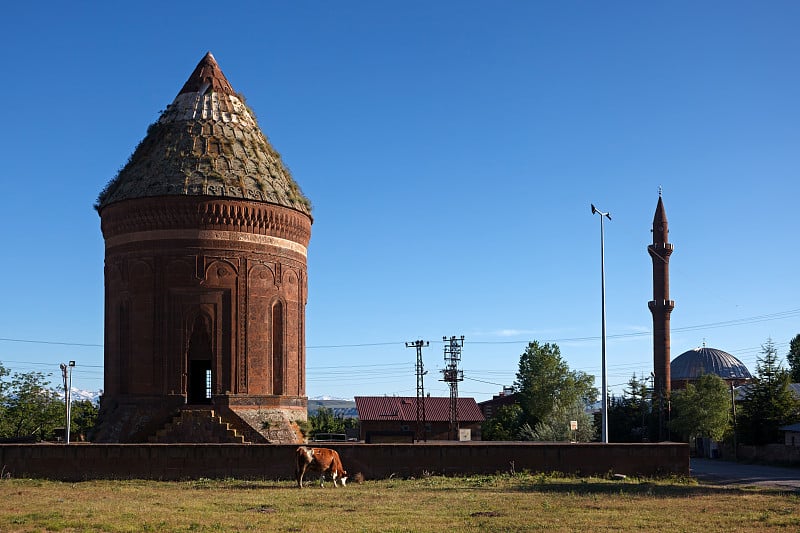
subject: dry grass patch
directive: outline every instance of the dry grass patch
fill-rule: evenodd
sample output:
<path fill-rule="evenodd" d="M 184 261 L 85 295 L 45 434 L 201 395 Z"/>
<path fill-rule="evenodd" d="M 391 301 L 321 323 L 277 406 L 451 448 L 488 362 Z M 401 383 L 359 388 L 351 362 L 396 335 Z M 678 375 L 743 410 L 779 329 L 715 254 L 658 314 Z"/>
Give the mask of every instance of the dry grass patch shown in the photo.
<path fill-rule="evenodd" d="M 698 484 L 687 479 L 614 481 L 596 478 L 579 479 L 527 474 L 461 477 L 457 478 L 434 476 L 408 480 L 393 479 L 370 481 L 341 488 L 311 486 L 300 491 L 289 481 L 206 480 L 175 482 L 97 480 L 78 483 L 8 479 L 0 481 L 0 531 L 80 531 L 115 532 L 168 531 L 282 531 L 286 532 L 325 531 L 525 531 L 529 530 L 570 531 L 585 529 L 596 531 L 759 531 L 770 530 L 795 531 L 800 529 L 800 495 L 772 490 L 724 488 Z"/>

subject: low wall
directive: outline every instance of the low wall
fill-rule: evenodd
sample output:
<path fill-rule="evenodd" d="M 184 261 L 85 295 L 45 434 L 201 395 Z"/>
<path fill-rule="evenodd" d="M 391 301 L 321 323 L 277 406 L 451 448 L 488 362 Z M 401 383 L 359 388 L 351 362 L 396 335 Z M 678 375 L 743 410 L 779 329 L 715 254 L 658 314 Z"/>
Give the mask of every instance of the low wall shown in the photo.
<path fill-rule="evenodd" d="M 739 445 L 737 450 L 738 460 L 743 461 L 757 461 L 765 463 L 771 463 L 783 465 L 800 465 L 800 447 L 795 447 L 787 446 L 782 443 L 777 443 L 758 446 L 750 445 Z"/>
<path fill-rule="evenodd" d="M 326 447 L 339 450 L 345 469 L 352 475 L 360 471 L 366 479 L 417 476 L 427 473 L 452 475 L 485 474 L 514 471 L 551 472 L 584 475 L 601 475 L 609 472 L 642 476 L 689 475 L 689 447 L 682 443 L 624 444 L 514 443 L 482 442 L 397 444 L 326 443 Z M 204 478 L 293 479 L 295 445 L 248 444 L 102 444 L 75 443 L 71 444 L 0 444 L 0 473 L 16 478 L 43 478 L 73 481 L 92 479 L 141 479 L 174 480 Z"/>

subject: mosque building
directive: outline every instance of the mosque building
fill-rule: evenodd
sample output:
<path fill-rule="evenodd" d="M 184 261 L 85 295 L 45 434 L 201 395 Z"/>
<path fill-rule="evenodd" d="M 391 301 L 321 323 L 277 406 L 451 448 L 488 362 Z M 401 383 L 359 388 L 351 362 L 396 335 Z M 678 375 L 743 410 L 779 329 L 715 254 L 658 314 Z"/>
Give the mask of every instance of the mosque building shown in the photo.
<path fill-rule="evenodd" d="M 725 351 L 703 346 L 686 351 L 671 361 L 671 386 L 673 390 L 684 389 L 688 383 L 695 383 L 703 374 L 715 374 L 727 382 L 730 386 L 737 387 L 752 380 L 752 376 L 744 364 L 734 356 Z"/>

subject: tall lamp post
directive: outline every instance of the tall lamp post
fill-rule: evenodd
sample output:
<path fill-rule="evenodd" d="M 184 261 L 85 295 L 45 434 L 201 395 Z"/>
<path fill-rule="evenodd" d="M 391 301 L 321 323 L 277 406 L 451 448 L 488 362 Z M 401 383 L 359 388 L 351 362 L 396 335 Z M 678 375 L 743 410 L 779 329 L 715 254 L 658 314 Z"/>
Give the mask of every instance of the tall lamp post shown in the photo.
<path fill-rule="evenodd" d="M 611 220 L 610 213 L 600 211 L 591 203 L 592 214 L 598 214 L 600 218 L 601 266 L 601 295 L 602 317 L 602 338 L 601 342 L 602 360 L 602 378 L 601 441 L 603 443 L 608 443 L 607 410 L 608 405 L 607 392 L 606 344 L 606 321 L 605 298 L 604 254 L 604 231 L 603 218 L 605 217 Z"/>
<path fill-rule="evenodd" d="M 732 414 L 733 432 L 733 444 L 734 460 L 738 460 L 737 443 L 737 438 L 736 434 L 737 432 L 736 419 L 735 396 L 735 383 L 732 379 L 730 383 L 731 397 Z"/>
<path fill-rule="evenodd" d="M 72 370 L 75 365 L 75 360 L 70 360 L 68 365 L 60 364 L 64 381 L 65 394 L 66 414 L 65 444 L 70 444 L 71 411 L 71 382 Z"/>

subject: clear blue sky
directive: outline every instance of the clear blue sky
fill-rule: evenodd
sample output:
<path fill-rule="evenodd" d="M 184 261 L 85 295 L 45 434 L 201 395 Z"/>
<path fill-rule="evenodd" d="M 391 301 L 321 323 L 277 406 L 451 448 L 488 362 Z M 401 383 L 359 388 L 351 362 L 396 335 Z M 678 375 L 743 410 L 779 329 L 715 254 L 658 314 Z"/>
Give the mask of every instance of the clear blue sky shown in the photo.
<path fill-rule="evenodd" d="M 0 136 L 4 231 L 0 272 L 0 361 L 13 371 L 40 370 L 60 379 L 58 362 L 76 360 L 73 385 L 88 390 L 102 389 L 104 245 L 93 203 L 207 51 L 211 51 L 235 89 L 245 95 L 266 134 L 314 205 L 307 315 L 308 396 L 415 395 L 415 352 L 403 343 L 421 338 L 432 343 L 424 352 L 427 393 L 444 396 L 442 336 L 465 335 L 460 394 L 484 401 L 513 383 L 520 354 L 529 340 L 557 342 L 570 368 L 600 376 L 601 353 L 600 224 L 589 203 L 613 215 L 604 226 L 609 384 L 617 393 L 632 375 L 652 371 L 651 262 L 646 250 L 660 186 L 676 251 L 671 258 L 672 357 L 701 344 L 731 352 L 753 371 L 763 343 L 772 338 L 783 357 L 800 327 L 800 292 L 798 285 L 797 201 L 800 196 L 800 2 L 642 2 L 328 2 L 139 2 L 132 3 L 16 2 L 5 7 L 0 26 L 4 120 Z"/>

